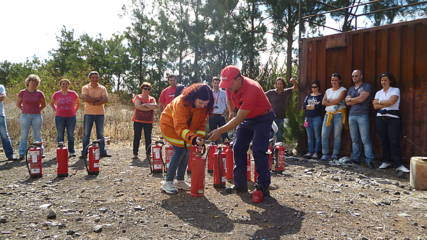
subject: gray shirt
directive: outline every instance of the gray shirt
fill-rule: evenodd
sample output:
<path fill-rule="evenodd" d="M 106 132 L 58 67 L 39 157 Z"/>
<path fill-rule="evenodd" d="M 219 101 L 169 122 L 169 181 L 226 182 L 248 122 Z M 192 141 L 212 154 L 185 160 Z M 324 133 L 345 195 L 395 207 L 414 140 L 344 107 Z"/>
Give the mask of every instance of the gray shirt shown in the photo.
<path fill-rule="evenodd" d="M 284 92 L 279 93 L 276 89 L 271 89 L 265 93 L 272 106 L 274 114 L 276 115 L 276 119 L 284 119 L 285 117 L 285 113 L 288 105 L 290 94 L 291 96 L 292 90 L 293 89 L 284 89 Z"/>
<path fill-rule="evenodd" d="M 357 97 L 364 91 L 369 93 L 369 97 L 363 102 L 356 104 L 352 105 L 350 109 L 349 114 L 350 116 L 355 115 L 361 115 L 368 114 L 372 96 L 372 86 L 368 83 L 363 83 L 360 87 L 356 88 L 355 86 L 351 86 L 347 92 L 347 96 L 349 96 L 353 98 Z"/>
<path fill-rule="evenodd" d="M 4 108 L 4 104 L 2 103 L 5 101 L 0 101 L 0 116 L 5 116 Z M 2 95 L 6 96 L 6 91 L 4 86 L 0 84 L 0 95 Z"/>

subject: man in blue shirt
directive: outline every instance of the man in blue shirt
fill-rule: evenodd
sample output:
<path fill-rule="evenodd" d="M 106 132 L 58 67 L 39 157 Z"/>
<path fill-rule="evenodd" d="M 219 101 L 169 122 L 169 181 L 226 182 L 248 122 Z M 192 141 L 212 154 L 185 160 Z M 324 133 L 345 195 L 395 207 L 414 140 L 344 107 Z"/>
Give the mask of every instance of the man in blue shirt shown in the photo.
<path fill-rule="evenodd" d="M 363 75 L 361 70 L 354 70 L 352 73 L 352 78 L 354 86 L 350 87 L 347 93 L 347 97 L 345 99 L 346 105 L 351 107 L 349 114 L 349 122 L 350 134 L 352 142 L 352 152 L 351 159 L 355 164 L 360 164 L 360 157 L 361 153 L 360 148 L 360 141 L 362 142 L 364 149 L 366 163 L 369 168 L 373 168 L 373 163 L 374 157 L 370 135 L 369 109 L 372 93 L 372 88 L 370 84 L 363 82 Z"/>

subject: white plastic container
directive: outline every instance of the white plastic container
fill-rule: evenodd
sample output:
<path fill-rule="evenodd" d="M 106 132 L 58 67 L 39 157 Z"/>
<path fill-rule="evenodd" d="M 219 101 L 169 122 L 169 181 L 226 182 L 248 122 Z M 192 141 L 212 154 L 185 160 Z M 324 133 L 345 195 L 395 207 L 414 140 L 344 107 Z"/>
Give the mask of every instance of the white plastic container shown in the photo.
<path fill-rule="evenodd" d="M 427 157 L 412 157 L 410 161 L 410 183 L 411 187 L 417 190 L 427 190 Z"/>

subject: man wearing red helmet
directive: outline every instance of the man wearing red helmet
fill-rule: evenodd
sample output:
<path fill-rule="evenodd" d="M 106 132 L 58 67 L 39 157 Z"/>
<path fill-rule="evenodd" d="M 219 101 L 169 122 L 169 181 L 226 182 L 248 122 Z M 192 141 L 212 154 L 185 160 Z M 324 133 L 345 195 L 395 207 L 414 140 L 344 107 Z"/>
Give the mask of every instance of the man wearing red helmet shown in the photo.
<path fill-rule="evenodd" d="M 239 193 L 247 192 L 247 182 L 246 178 L 247 168 L 247 151 L 252 141 L 252 149 L 256 168 L 259 176 L 256 182 L 256 188 L 264 193 L 264 197 L 269 195 L 268 188 L 270 184 L 271 180 L 268 164 L 267 151 L 270 131 L 274 116 L 271 105 L 262 88 L 258 82 L 241 75 L 240 69 L 230 64 L 221 71 L 221 78 L 220 87 L 226 89 L 229 107 L 229 110 L 238 110 L 236 115 L 230 114 L 233 117 L 225 125 L 210 132 L 208 140 L 217 140 L 224 133 L 237 127 L 233 147 L 235 164 L 234 173 L 234 185 L 232 189 Z"/>

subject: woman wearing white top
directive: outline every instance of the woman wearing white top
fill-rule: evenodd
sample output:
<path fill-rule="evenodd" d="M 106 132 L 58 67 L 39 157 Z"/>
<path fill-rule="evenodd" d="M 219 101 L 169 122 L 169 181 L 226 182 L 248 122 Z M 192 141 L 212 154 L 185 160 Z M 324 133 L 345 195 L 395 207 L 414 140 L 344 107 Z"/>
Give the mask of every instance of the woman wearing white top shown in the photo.
<path fill-rule="evenodd" d="M 393 162 L 398 171 L 406 172 L 410 172 L 403 164 L 401 158 L 401 148 L 400 144 L 401 132 L 401 123 L 399 107 L 400 101 L 400 88 L 391 87 L 391 84 L 395 83 L 395 79 L 391 73 L 384 73 L 379 76 L 383 88 L 376 93 L 373 102 L 374 109 L 378 110 L 376 117 L 376 128 L 381 141 L 383 156 L 382 163 L 378 168 L 383 169 L 390 167 Z"/>
<path fill-rule="evenodd" d="M 321 136 L 322 140 L 322 155 L 321 160 L 325 161 L 332 160 L 332 161 L 337 160 L 340 152 L 341 146 L 341 138 L 343 125 L 344 125 L 347 118 L 346 115 L 346 108 L 344 100 L 346 93 L 347 89 L 341 86 L 341 76 L 337 73 L 333 73 L 331 76 L 331 82 L 332 88 L 327 89 L 324 97 L 321 103 L 326 107 L 325 109 L 326 113 L 324 117 Z M 334 143 L 333 148 L 332 157 L 330 157 L 329 152 L 329 136 L 333 128 L 333 135 Z"/>

